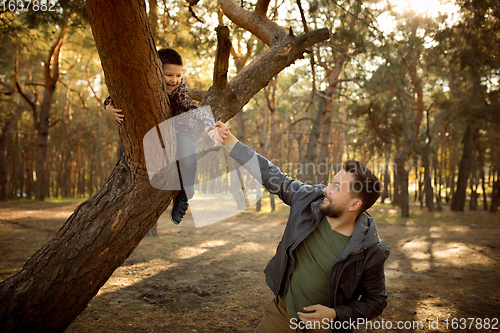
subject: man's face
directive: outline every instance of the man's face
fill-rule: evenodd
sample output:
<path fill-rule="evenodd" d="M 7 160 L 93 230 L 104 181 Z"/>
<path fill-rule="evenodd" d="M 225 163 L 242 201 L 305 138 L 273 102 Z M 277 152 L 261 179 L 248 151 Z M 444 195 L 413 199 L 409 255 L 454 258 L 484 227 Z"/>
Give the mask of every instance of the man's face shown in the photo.
<path fill-rule="evenodd" d="M 342 170 L 335 175 L 331 184 L 323 189 L 325 198 L 319 207 L 321 212 L 325 215 L 332 218 L 338 218 L 342 217 L 352 203 L 353 197 L 351 197 L 350 183 L 354 180 L 354 176 Z"/>
<path fill-rule="evenodd" d="M 183 72 L 183 66 L 179 65 L 171 64 L 164 64 L 163 67 L 163 73 L 164 77 L 167 87 L 167 92 L 169 93 L 176 89 L 180 84 Z"/>

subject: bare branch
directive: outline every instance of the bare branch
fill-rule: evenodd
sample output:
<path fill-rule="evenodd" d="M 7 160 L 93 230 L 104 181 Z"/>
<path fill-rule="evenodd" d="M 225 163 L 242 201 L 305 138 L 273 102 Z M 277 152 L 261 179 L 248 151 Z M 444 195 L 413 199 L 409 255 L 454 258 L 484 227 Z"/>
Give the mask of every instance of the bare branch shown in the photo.
<path fill-rule="evenodd" d="M 315 60 L 314 53 L 313 53 L 309 55 L 311 67 L 312 77 L 312 90 L 310 100 L 308 105 L 305 111 L 305 113 L 308 113 L 310 110 L 312 106 L 314 101 L 314 97 L 316 92 L 316 79 L 315 64 Z"/>
<path fill-rule="evenodd" d="M 316 95 L 317 95 L 327 100 L 334 101 L 338 100 L 337 99 L 329 96 L 320 91 L 316 91 Z M 333 91 L 332 94 L 335 94 L 339 96 L 344 97 L 349 100 L 353 102 L 355 102 L 352 98 L 344 94 L 340 93 L 336 91 Z"/>
<path fill-rule="evenodd" d="M 51 73 L 51 65 L 54 54 L 56 51 L 56 47 L 57 49 L 62 38 L 62 33 L 54 42 L 51 47 L 44 65 L 44 71 L 45 85 L 47 88 L 51 86 L 51 82 L 52 78 Z"/>
<path fill-rule="evenodd" d="M 290 125 L 290 127 L 292 127 L 300 122 L 307 120 L 308 121 L 312 121 L 310 122 L 314 123 L 314 119 L 307 117 L 303 117 L 305 118 L 302 118 L 298 120 L 297 120 Z"/>
<path fill-rule="evenodd" d="M 60 69 L 60 63 L 59 58 L 61 49 L 64 39 L 65 34 L 65 30 L 61 31 L 61 36 L 58 43 L 53 56 L 54 60 L 54 65 L 52 74 L 50 79 L 51 81 L 51 85 L 50 87 L 54 86 L 55 89 L 55 85 L 59 79 Z"/>
<path fill-rule="evenodd" d="M 208 93 L 208 92 L 203 90 L 197 89 L 188 89 L 188 93 L 189 97 L 196 101 L 201 101 Z"/>
<path fill-rule="evenodd" d="M 301 3 L 301 0 L 297 0 L 297 4 L 300 12 L 302 23 L 304 28 L 304 32 L 309 32 L 309 30 L 305 16 Z"/>
<path fill-rule="evenodd" d="M 194 11 L 193 7 L 194 6 L 190 4 L 188 8 L 188 9 L 191 14 L 197 21 L 201 23 L 206 23 L 203 20 L 198 17 Z M 197 2 L 196 0 L 195 2 Z"/>
<path fill-rule="evenodd" d="M 228 88 L 222 95 L 208 94 L 200 104 L 204 105 L 210 104 L 214 112 L 214 116 L 222 121 L 226 121 L 234 116 L 250 99 L 255 94 L 268 84 L 268 82 L 282 70 L 300 58 L 302 58 L 307 46 L 311 46 L 315 43 L 329 39 L 329 34 L 328 29 L 319 29 L 297 37 L 292 37 L 287 35 L 278 41 L 278 44 L 270 48 L 266 51 L 262 53 L 247 66 L 240 71 L 228 84 Z"/>
<path fill-rule="evenodd" d="M 0 84 L 8 89 L 7 91 L 0 91 L 0 95 L 12 95 L 15 91 L 15 87 L 11 86 L 4 82 L 0 80 Z"/>
<path fill-rule="evenodd" d="M 89 66 L 90 59 L 87 63 L 86 68 L 86 79 L 88 86 L 90 89 L 94 97 L 97 101 L 99 109 L 101 106 L 102 108 L 102 102 L 101 100 L 102 96 L 98 96 L 91 83 L 89 69 L 88 64 Z"/>
<path fill-rule="evenodd" d="M 359 80 L 362 80 L 359 78 L 343 78 L 341 79 L 337 79 L 331 82 L 330 84 L 335 84 L 343 82 L 354 82 L 360 85 Z"/>
<path fill-rule="evenodd" d="M 37 121 L 37 108 L 35 104 L 36 98 L 35 96 L 31 96 L 31 98 L 25 93 L 24 92 L 19 83 L 18 72 L 19 67 L 18 60 L 18 50 L 16 44 L 11 41 L 14 47 L 15 53 L 14 79 L 15 83 L 15 84 L 18 91 L 23 98 L 28 104 L 32 110 L 34 117 L 35 124 Z"/>

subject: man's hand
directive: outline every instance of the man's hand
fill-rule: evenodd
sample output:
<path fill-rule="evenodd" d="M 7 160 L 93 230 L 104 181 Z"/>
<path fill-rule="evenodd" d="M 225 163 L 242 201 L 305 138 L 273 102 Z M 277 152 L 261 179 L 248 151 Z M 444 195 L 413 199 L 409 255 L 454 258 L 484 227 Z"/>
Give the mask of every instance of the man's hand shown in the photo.
<path fill-rule="evenodd" d="M 311 322 L 311 324 L 316 321 L 320 322 L 320 326 L 323 319 L 326 318 L 330 321 L 336 319 L 336 310 L 332 308 L 327 307 L 323 305 L 318 304 L 313 306 L 304 307 L 304 310 L 309 312 L 307 313 L 301 312 L 297 312 L 300 319 L 307 325 L 308 322 Z"/>
<path fill-rule="evenodd" d="M 113 104 L 112 102 L 106 106 L 105 110 L 109 117 L 114 118 L 118 123 L 122 123 L 124 116 L 121 109 L 116 109 Z"/>
<path fill-rule="evenodd" d="M 216 124 L 218 131 L 223 131 L 224 136 L 222 137 L 221 138 L 221 143 L 226 144 L 226 143 L 235 144 L 239 141 L 229 130 L 231 128 L 226 126 L 223 122 L 219 121 Z"/>
<path fill-rule="evenodd" d="M 214 148 L 219 142 L 224 143 L 224 140 L 228 138 L 229 132 L 230 127 L 227 127 L 225 124 L 220 121 L 219 121 L 215 124 L 216 126 L 217 127 L 210 131 L 208 131 L 208 127 L 205 129 L 210 138 L 214 141 L 215 145 L 214 144 Z"/>

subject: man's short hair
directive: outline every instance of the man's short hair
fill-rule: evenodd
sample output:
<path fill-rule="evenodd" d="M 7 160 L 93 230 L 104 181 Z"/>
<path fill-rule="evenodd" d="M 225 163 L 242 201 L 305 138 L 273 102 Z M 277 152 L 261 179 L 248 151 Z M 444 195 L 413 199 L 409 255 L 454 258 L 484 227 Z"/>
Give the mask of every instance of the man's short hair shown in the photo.
<path fill-rule="evenodd" d="M 360 199 L 363 203 L 361 207 L 361 212 L 363 212 L 370 208 L 379 198 L 382 190 L 382 184 L 378 178 L 366 167 L 358 161 L 353 160 L 344 161 L 343 167 L 344 171 L 354 176 L 354 180 L 350 184 L 351 195 Z"/>
<path fill-rule="evenodd" d="M 183 66 L 183 62 L 182 58 L 178 52 L 173 49 L 169 48 L 163 48 L 165 49 L 161 49 L 158 51 L 158 55 L 162 63 L 162 65 L 169 64 L 178 65 Z"/>

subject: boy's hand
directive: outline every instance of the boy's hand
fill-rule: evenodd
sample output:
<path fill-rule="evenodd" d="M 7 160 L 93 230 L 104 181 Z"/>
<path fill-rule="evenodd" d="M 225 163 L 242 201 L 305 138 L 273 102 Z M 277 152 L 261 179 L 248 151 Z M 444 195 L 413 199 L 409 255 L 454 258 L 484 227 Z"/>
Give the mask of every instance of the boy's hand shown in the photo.
<path fill-rule="evenodd" d="M 206 129 L 208 132 L 207 133 L 214 142 L 215 143 L 214 148 L 219 142 L 224 144 L 224 140 L 227 139 L 229 132 L 230 127 L 228 127 L 223 123 L 219 121 L 216 124 L 216 128 L 210 131 L 208 131 L 208 126 Z"/>
<path fill-rule="evenodd" d="M 228 130 L 231 128 L 226 126 L 223 122 L 219 121 L 216 124 L 217 128 L 221 128 L 223 131 L 224 136 L 221 141 L 221 143 L 226 144 L 226 143 L 233 144 L 237 143 L 238 141 L 238 139 L 233 135 L 231 131 Z"/>
<path fill-rule="evenodd" d="M 106 106 L 105 110 L 109 117 L 114 118 L 118 123 L 122 123 L 124 116 L 121 109 L 116 109 L 113 104 L 112 102 Z"/>

